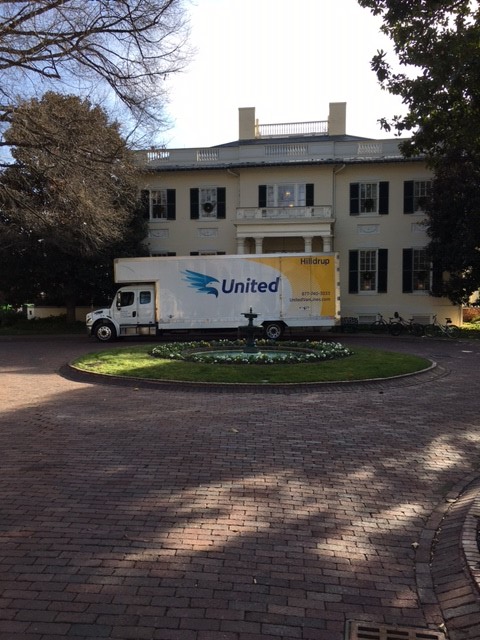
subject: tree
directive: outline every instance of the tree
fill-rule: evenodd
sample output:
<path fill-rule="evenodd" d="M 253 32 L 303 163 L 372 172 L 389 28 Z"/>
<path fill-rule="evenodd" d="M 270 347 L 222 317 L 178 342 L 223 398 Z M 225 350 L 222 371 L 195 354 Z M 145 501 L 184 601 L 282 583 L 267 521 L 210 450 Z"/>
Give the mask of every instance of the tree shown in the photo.
<path fill-rule="evenodd" d="M 157 122 L 161 119 L 163 100 L 162 79 L 167 75 L 178 71 L 184 66 L 188 58 L 186 47 L 188 32 L 183 0 L 25 0 L 11 1 L 3 0 L 0 4 L 0 123 L 10 123 L 19 99 L 24 100 L 52 89 L 93 97 L 97 103 L 104 88 L 125 105 L 137 121 L 153 120 Z"/>
<path fill-rule="evenodd" d="M 0 298 L 3 302 L 18 307 L 27 302 L 65 306 L 67 310 L 67 320 L 74 321 L 75 307 L 81 305 L 104 305 L 111 300 L 117 287 L 114 283 L 113 262 L 115 258 L 148 255 L 148 250 L 143 243 L 146 236 L 146 223 L 139 210 L 134 213 L 126 230 L 125 238 L 104 248 L 94 255 L 81 257 L 54 246 L 47 246 L 43 243 L 37 242 L 10 245 L 8 249 L 0 252 Z"/>
<path fill-rule="evenodd" d="M 71 313 L 77 301 L 90 299 L 98 284 L 100 270 L 111 281 L 111 264 L 113 257 L 138 253 L 146 233 L 138 208 L 135 167 L 133 157 L 119 133 L 118 124 L 109 122 L 104 110 L 76 97 L 47 93 L 41 100 L 33 99 L 17 108 L 11 125 L 4 135 L 13 145 L 12 152 L 15 163 L 0 174 L 0 262 L 3 266 L 0 284 L 7 293 L 8 302 L 19 303 L 21 296 L 36 297 L 43 291 L 50 297 L 61 298 Z M 36 135 L 32 138 L 31 122 L 35 122 Z"/>
<path fill-rule="evenodd" d="M 392 121 L 382 120 L 385 130 L 394 129 L 398 134 L 411 131 L 411 138 L 400 144 L 406 158 L 423 155 L 434 173 L 431 202 L 428 207 L 429 252 L 435 268 L 449 275 L 435 287 L 434 295 L 447 295 L 453 303 L 465 302 L 471 293 L 480 287 L 480 204 L 475 188 L 480 182 L 480 11 L 477 1 L 469 0 L 358 0 L 360 5 L 368 8 L 383 19 L 382 31 L 391 38 L 398 61 L 405 71 L 399 73 L 393 69 L 384 51 L 378 51 L 372 61 L 372 66 L 383 88 L 400 97 L 408 107 L 408 115 L 394 117 Z"/>

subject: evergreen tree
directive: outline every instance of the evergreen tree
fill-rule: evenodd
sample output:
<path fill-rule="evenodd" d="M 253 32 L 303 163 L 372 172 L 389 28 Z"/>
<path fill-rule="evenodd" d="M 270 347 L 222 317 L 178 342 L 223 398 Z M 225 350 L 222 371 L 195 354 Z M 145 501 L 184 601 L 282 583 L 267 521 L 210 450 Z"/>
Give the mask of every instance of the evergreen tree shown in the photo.
<path fill-rule="evenodd" d="M 384 51 L 379 51 L 372 60 L 372 66 L 383 88 L 400 97 L 408 107 L 407 115 L 382 122 L 384 128 L 401 134 L 409 131 L 412 137 L 400 146 L 407 157 L 423 155 L 434 173 L 432 197 L 427 209 L 429 241 L 428 249 L 436 271 L 443 272 L 443 278 L 436 283 L 433 295 L 447 295 L 453 303 L 466 302 L 471 294 L 480 287 L 480 204 L 477 192 L 480 181 L 480 8 L 475 0 L 359 0 L 359 4 L 383 18 L 382 30 L 391 38 L 398 61 L 405 71 L 400 73 L 394 70 Z"/>

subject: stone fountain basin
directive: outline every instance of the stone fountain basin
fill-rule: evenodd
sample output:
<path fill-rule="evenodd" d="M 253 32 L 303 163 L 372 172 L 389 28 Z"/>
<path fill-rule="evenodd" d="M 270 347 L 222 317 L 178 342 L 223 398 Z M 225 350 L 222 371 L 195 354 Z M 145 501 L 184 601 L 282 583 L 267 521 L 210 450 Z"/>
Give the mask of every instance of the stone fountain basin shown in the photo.
<path fill-rule="evenodd" d="M 185 353 L 186 359 L 189 360 L 202 361 L 202 354 L 209 358 L 213 357 L 220 362 L 224 359 L 226 363 L 231 361 L 232 356 L 244 359 L 248 359 L 249 363 L 258 360 L 260 365 L 265 362 L 265 356 L 268 356 L 268 361 L 278 361 L 279 365 L 287 358 L 298 353 L 302 353 L 306 354 L 310 353 L 315 355 L 315 349 L 288 347 L 290 348 L 272 347 L 265 347 L 261 346 L 253 351 L 248 347 L 242 348 L 235 347 L 215 348 L 199 348 Z"/>

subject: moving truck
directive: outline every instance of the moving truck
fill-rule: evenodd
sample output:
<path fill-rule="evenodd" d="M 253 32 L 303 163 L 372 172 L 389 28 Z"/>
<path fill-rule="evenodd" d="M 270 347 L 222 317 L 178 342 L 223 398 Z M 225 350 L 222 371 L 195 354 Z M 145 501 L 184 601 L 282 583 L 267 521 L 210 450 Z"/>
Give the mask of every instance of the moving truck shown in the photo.
<path fill-rule="evenodd" d="M 274 254 L 222 255 L 187 257 L 118 258 L 114 264 L 115 282 L 121 285 L 110 308 L 101 309 L 88 314 L 86 322 L 89 333 L 102 342 L 129 335 L 156 335 L 168 330 L 237 328 L 246 323 L 244 313 L 251 311 L 258 315 L 256 323 L 264 328 L 265 335 L 271 339 L 279 338 L 286 327 L 331 327 L 340 320 L 338 255 L 334 253 L 309 254 L 301 253 L 280 253 Z"/>

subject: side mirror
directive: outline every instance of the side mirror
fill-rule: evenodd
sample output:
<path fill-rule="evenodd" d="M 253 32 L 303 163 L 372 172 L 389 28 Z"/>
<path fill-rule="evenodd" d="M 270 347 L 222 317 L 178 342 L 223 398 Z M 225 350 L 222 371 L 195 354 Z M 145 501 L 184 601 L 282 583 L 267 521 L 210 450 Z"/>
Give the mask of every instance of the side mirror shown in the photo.
<path fill-rule="evenodd" d="M 118 310 L 121 308 L 121 294 L 119 291 L 116 295 L 116 306 Z"/>

